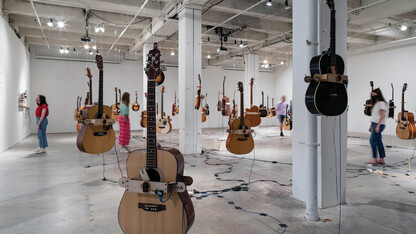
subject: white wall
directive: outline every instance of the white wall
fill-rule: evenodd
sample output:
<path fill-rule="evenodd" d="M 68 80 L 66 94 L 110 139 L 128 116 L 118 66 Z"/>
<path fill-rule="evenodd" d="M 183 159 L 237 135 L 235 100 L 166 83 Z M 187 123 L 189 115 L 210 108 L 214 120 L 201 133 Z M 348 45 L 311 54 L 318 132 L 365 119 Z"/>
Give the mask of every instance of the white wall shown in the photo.
<path fill-rule="evenodd" d="M 22 93 L 26 90 L 30 91 L 29 87 L 30 85 L 29 75 L 30 71 L 29 54 L 24 46 L 4 19 L 0 16 L 0 110 L 2 110 L 2 114 L 0 116 L 0 153 L 23 139 L 29 135 L 29 130 L 28 123 L 25 119 L 25 112 L 18 112 L 18 93 Z M 33 98 L 29 93 L 29 104 Z M 29 111 L 34 112 L 34 108 Z"/>
<path fill-rule="evenodd" d="M 349 95 L 348 120 L 348 132 L 354 132 L 367 133 L 370 121 L 370 117 L 364 115 L 363 111 L 365 102 L 370 96 L 370 80 L 374 81 L 375 88 L 380 87 L 387 102 L 391 97 L 391 92 L 390 83 L 393 83 L 395 90 L 395 96 L 394 100 L 397 107 L 395 110 L 395 119 L 397 119 L 397 115 L 401 107 L 401 92 L 404 82 L 408 83 L 408 89 L 405 94 L 406 102 L 405 109 L 412 112 L 416 112 L 416 101 L 415 97 L 416 85 L 416 78 L 415 80 L 416 68 L 415 64 L 416 58 L 416 45 L 406 46 L 386 49 L 348 56 L 347 64 L 348 70 L 346 74 L 349 76 L 348 97 Z M 280 93 L 285 90 L 291 90 L 292 82 L 292 66 L 277 69 L 276 74 L 276 94 Z M 389 130 L 391 125 L 393 130 L 392 134 L 394 135 L 394 128 L 396 124 L 394 120 L 388 119 L 385 134 L 390 134 Z"/>
<path fill-rule="evenodd" d="M 280 97 L 284 95 L 286 96 L 287 101 L 292 100 L 292 85 L 293 69 L 291 64 L 287 64 L 289 65 L 284 65 L 276 67 L 275 78 L 276 76 L 275 85 L 275 89 L 277 101 L 280 101 Z"/>
<path fill-rule="evenodd" d="M 93 77 L 93 95 L 94 101 L 97 101 L 98 90 L 98 70 L 94 63 L 37 59 L 33 57 L 31 59 L 32 91 L 32 95 L 45 94 L 50 110 L 48 133 L 71 132 L 75 131 L 75 122 L 73 119 L 73 114 L 76 107 L 76 96 L 83 96 L 83 100 L 88 90 L 85 68 L 90 67 Z M 141 93 L 143 84 L 142 79 L 142 62 L 137 62 L 125 61 L 120 64 L 112 64 L 104 63 L 104 104 L 111 105 L 114 103 L 114 86 L 131 94 L 131 102 L 134 102 L 134 92 L 136 89 L 139 93 L 138 101 L 141 105 L 141 109 L 137 112 L 130 111 L 131 130 L 136 130 L 141 129 L 140 124 L 140 116 L 143 102 Z M 224 75 L 227 76 L 226 83 L 226 95 L 232 99 L 233 91 L 237 89 L 237 81 L 244 81 L 244 71 L 225 70 L 220 67 L 208 67 L 202 70 L 202 94 L 208 93 L 208 104 L 210 107 L 210 114 L 207 118 L 206 122 L 202 124 L 202 128 L 227 126 L 228 119 L 224 117 L 216 110 L 216 106 L 218 99 L 218 91 L 222 90 L 222 83 Z M 174 91 L 178 92 L 178 69 L 175 67 L 168 67 L 165 73 L 166 79 L 163 85 L 167 87 L 164 98 L 164 111 L 170 116 L 173 102 Z M 258 83 L 266 95 L 272 95 L 275 91 L 275 73 L 260 72 L 260 79 Z M 263 118 L 262 126 L 273 125 L 277 126 L 277 118 L 269 119 Z M 174 129 L 178 128 L 177 117 L 173 117 L 172 125 Z M 257 95 L 255 104 L 259 105 L 262 97 Z M 239 94 L 237 91 L 236 96 L 236 101 L 239 105 Z M 158 89 L 158 98 L 160 98 L 160 86 Z M 245 90 L 245 94 L 249 96 L 249 90 Z M 114 128 L 118 129 L 118 123 Z M 35 108 L 34 103 L 31 108 Z M 31 132 L 35 132 L 34 127 Z M 183 102 L 179 101 L 180 106 Z M 279 97 L 275 95 L 275 99 Z"/>

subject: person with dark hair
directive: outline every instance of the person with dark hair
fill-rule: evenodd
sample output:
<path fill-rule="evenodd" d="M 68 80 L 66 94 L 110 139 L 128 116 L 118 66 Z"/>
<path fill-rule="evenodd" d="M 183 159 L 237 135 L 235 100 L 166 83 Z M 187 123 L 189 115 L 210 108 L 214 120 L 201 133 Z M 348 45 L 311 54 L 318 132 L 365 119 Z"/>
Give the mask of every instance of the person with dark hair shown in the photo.
<path fill-rule="evenodd" d="M 48 146 L 48 144 L 46 136 L 46 129 L 48 124 L 48 120 L 47 117 L 49 113 L 48 105 L 46 101 L 46 97 L 43 95 L 39 95 L 36 97 L 36 101 L 38 106 L 36 110 L 36 115 L 37 133 L 38 137 L 39 147 L 36 151 L 36 153 L 40 154 L 41 153 L 46 153 L 46 149 Z"/>
<path fill-rule="evenodd" d="M 386 155 L 385 156 L 385 151 L 384 146 L 382 140 L 382 133 L 385 128 L 386 122 L 386 114 L 388 107 L 380 89 L 378 88 L 371 93 L 372 108 L 371 113 L 371 124 L 369 130 L 371 132 L 370 139 L 370 143 L 372 150 L 372 155 L 373 159 L 365 164 L 379 164 L 384 165 L 385 163 L 384 159 Z M 380 159 L 378 159 L 377 150 Z"/>
<path fill-rule="evenodd" d="M 128 153 L 127 145 L 129 144 L 130 138 L 130 129 L 129 112 L 130 94 L 126 92 L 124 92 L 122 96 L 122 101 L 120 105 L 119 126 L 120 126 L 119 143 L 122 147 L 120 151 L 120 152 L 124 153 Z"/>

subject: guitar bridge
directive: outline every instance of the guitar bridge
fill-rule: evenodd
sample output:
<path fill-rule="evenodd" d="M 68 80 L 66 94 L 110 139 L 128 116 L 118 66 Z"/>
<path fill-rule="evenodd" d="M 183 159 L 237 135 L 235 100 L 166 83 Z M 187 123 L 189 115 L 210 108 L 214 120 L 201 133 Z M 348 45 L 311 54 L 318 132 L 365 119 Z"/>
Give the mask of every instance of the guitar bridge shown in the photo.
<path fill-rule="evenodd" d="M 138 203 L 138 208 L 141 209 L 146 210 L 144 211 L 158 212 L 166 210 L 166 206 L 164 205 L 150 204 L 142 203 Z"/>

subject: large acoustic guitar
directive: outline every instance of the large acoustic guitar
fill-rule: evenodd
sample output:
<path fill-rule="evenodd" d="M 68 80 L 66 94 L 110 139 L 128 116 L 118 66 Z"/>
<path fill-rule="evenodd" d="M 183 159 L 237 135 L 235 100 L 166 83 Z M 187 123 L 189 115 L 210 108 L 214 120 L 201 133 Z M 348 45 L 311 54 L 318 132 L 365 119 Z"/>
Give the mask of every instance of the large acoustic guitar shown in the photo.
<path fill-rule="evenodd" d="M 234 120 L 230 122 L 230 129 L 228 130 L 229 134 L 226 143 L 226 147 L 229 152 L 236 154 L 248 154 L 253 150 L 254 146 L 254 141 L 252 135 L 251 124 L 250 120 L 244 118 L 244 91 L 242 82 L 238 82 L 238 88 L 240 92 L 240 114 L 241 112 L 240 118 Z"/>
<path fill-rule="evenodd" d="M 416 130 L 413 113 L 406 111 L 404 108 L 405 101 L 404 94 L 407 88 L 407 83 L 405 83 L 402 90 L 402 100 L 401 111 L 398 115 L 397 125 L 396 130 L 396 134 L 398 138 L 403 139 L 415 139 L 416 137 Z"/>
<path fill-rule="evenodd" d="M 389 111 L 388 116 L 389 118 L 393 118 L 394 120 L 394 114 L 395 110 L 394 110 L 396 107 L 394 103 L 394 88 L 392 83 L 391 82 L 392 93 L 392 97 L 389 101 Z"/>
<path fill-rule="evenodd" d="M 201 102 L 201 78 L 199 73 L 198 76 L 199 84 L 198 88 L 197 93 L 195 97 L 195 109 L 198 110 L 199 110 Z"/>
<path fill-rule="evenodd" d="M 226 96 L 225 95 L 225 84 L 226 76 L 224 76 L 223 83 L 223 96 L 221 104 L 221 108 L 222 114 L 223 116 L 227 116 L 227 118 L 230 114 L 231 113 L 230 102 L 229 98 Z"/>
<path fill-rule="evenodd" d="M 140 109 L 140 104 L 138 102 L 138 93 L 139 92 L 135 91 L 135 101 L 132 106 L 132 110 L 136 112 Z"/>
<path fill-rule="evenodd" d="M 157 118 L 157 122 L 156 127 L 157 133 L 162 134 L 166 134 L 171 132 L 172 128 L 170 116 L 166 116 L 166 114 L 164 111 L 164 98 L 165 86 L 162 86 L 161 95 L 161 111 L 158 115 Z"/>
<path fill-rule="evenodd" d="M 145 69 L 148 79 L 148 90 L 147 109 L 148 115 L 147 126 L 146 149 L 132 151 L 128 157 L 126 162 L 127 172 L 127 178 L 120 179 L 119 184 L 126 189 L 120 203 L 118 213 L 118 218 L 119 224 L 123 232 L 127 234 L 135 233 L 144 234 L 176 234 L 187 233 L 193 224 L 195 215 L 193 205 L 189 195 L 186 189 L 186 185 L 190 185 L 192 179 L 183 175 L 184 169 L 184 159 L 182 155 L 178 150 L 171 148 L 160 148 L 157 146 L 156 125 L 155 88 L 156 90 L 155 78 L 160 72 L 160 52 L 155 44 L 154 49 L 150 51 L 147 65 Z"/>
<path fill-rule="evenodd" d="M 262 98 L 262 103 L 259 107 L 259 114 L 261 118 L 262 116 L 262 118 L 267 116 L 268 114 L 268 112 L 266 106 L 264 104 L 264 93 L 263 91 L 261 92 Z"/>
<path fill-rule="evenodd" d="M 143 110 L 141 114 L 141 119 L 140 123 L 141 127 L 146 128 L 147 126 L 147 111 L 145 110 Z M 146 100 L 147 102 L 147 91 L 145 94 Z"/>
<path fill-rule="evenodd" d="M 81 101 L 82 97 L 81 96 L 79 102 L 80 109 L 79 107 L 79 112 L 76 128 L 78 133 L 80 131 L 82 124 L 82 120 L 81 118 L 83 110 L 88 104 L 89 106 L 89 101 L 90 97 L 89 97 L 90 95 L 88 91 L 84 102 L 84 106 L 81 106 Z"/>
<path fill-rule="evenodd" d="M 250 85 L 250 108 L 246 108 L 245 118 L 251 121 L 252 127 L 255 127 L 261 124 L 261 118 L 259 112 L 259 108 L 255 105 L 253 105 L 253 92 L 254 78 L 251 78 Z"/>
<path fill-rule="evenodd" d="M 238 106 L 235 101 L 235 96 L 236 90 L 234 90 L 233 99 L 233 101 L 231 113 L 229 119 L 229 124 L 230 122 L 231 121 L 232 121 L 238 118 Z"/>
<path fill-rule="evenodd" d="M 267 95 L 267 107 L 266 108 L 268 113 L 266 118 L 270 118 L 274 116 L 273 115 L 271 108 L 269 108 L 269 95 Z"/>
<path fill-rule="evenodd" d="M 83 121 L 83 123 L 77 137 L 77 146 L 80 151 L 92 154 L 97 154 L 106 152 L 112 149 L 114 145 L 115 141 L 115 133 L 112 126 L 114 122 L 111 118 L 112 111 L 110 107 L 103 104 L 103 61 L 101 55 L 96 55 L 96 61 L 99 71 L 99 100 L 98 105 L 84 107 L 81 117 Z"/>
<path fill-rule="evenodd" d="M 329 50 L 318 56 L 313 57 L 310 63 L 311 80 L 306 92 L 305 101 L 306 106 L 309 112 L 313 114 L 321 114 L 327 116 L 336 116 L 342 114 L 346 109 L 348 102 L 348 97 L 345 86 L 347 82 L 346 76 L 343 76 L 345 66 L 342 57 L 336 54 L 336 34 L 335 9 L 334 0 L 327 0 L 327 4 L 331 11 L 330 46 Z M 314 77 L 318 73 L 319 81 L 315 80 Z"/>
<path fill-rule="evenodd" d="M 364 103 L 365 108 L 364 110 L 364 114 L 368 116 L 371 116 L 372 105 L 372 101 L 371 98 L 369 99 L 367 99 L 365 105 Z M 373 81 L 370 81 L 371 90 L 370 97 L 371 95 L 371 94 L 374 90 L 374 85 Z"/>
<path fill-rule="evenodd" d="M 272 116 L 276 116 L 277 114 L 277 113 L 274 103 L 274 98 L 272 98 L 272 106 L 270 110 L 270 111 L 272 114 Z"/>

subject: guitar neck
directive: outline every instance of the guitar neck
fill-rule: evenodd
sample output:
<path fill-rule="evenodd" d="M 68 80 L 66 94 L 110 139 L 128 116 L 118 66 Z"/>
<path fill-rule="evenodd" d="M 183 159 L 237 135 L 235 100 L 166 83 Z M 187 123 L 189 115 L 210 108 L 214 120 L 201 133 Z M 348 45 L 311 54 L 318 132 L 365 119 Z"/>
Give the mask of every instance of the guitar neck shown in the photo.
<path fill-rule="evenodd" d="M 403 115 L 405 111 L 404 108 L 405 99 L 404 96 L 404 92 L 402 92 L 402 104 L 401 102 L 402 106 L 401 107 L 402 117 L 403 119 Z"/>
<path fill-rule="evenodd" d="M 101 116 L 102 116 L 103 112 L 103 70 L 99 70 L 99 96 L 98 111 L 98 115 Z"/>
<path fill-rule="evenodd" d="M 156 126 L 156 112 L 155 107 L 156 103 L 156 99 L 155 88 L 156 90 L 155 80 L 150 80 L 149 78 L 148 83 L 147 108 L 147 148 L 146 152 L 147 154 L 146 163 L 146 167 L 149 168 L 157 168 L 157 147 Z"/>
<path fill-rule="evenodd" d="M 164 102 L 163 104 L 163 98 L 164 94 L 162 92 L 161 99 L 161 115 L 163 119 L 163 112 L 164 114 L 163 110 L 164 104 L 163 106 Z"/>
<path fill-rule="evenodd" d="M 240 92 L 240 126 L 241 128 L 244 124 L 244 93 L 242 92 Z"/>
<path fill-rule="evenodd" d="M 253 105 L 253 84 L 251 84 L 250 87 L 250 109 Z"/>
<path fill-rule="evenodd" d="M 336 26 L 335 9 L 331 10 L 331 29 L 330 35 L 331 33 L 330 40 L 330 55 L 331 67 L 335 67 L 336 65 Z"/>
<path fill-rule="evenodd" d="M 90 81 L 89 90 L 90 90 L 89 93 L 89 104 L 92 105 L 93 104 L 92 95 L 92 81 L 90 78 L 90 80 L 89 83 Z"/>

